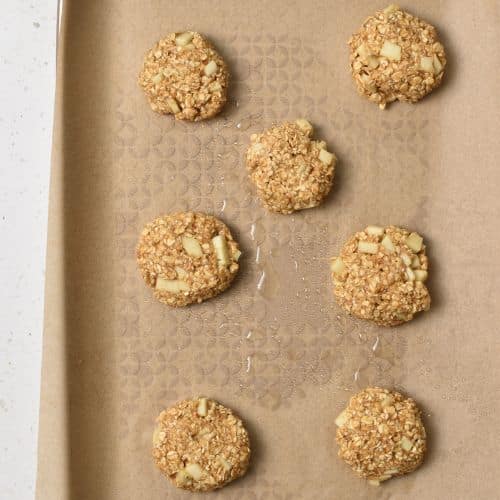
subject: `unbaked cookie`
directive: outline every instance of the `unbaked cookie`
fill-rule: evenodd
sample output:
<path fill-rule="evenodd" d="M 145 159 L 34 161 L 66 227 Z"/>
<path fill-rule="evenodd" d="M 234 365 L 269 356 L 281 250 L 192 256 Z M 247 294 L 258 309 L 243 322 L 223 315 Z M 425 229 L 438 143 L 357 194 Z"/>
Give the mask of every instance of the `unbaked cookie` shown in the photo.
<path fill-rule="evenodd" d="M 264 206 L 274 212 L 289 214 L 295 211 L 315 207 L 320 204 L 330 191 L 333 181 L 336 159 L 335 155 L 327 151 L 325 142 L 312 140 L 313 127 L 306 119 L 299 119 L 294 122 L 286 122 L 281 125 L 275 126 L 261 134 L 252 134 L 251 143 L 246 155 L 246 161 L 250 176 L 257 189 L 258 194 Z"/>
<path fill-rule="evenodd" d="M 147 225 L 142 232 L 136 252 L 139 268 L 147 285 L 153 288 L 157 299 L 171 306 L 178 307 L 205 300 L 220 293 L 230 285 L 238 270 L 238 260 L 241 253 L 227 226 L 215 217 L 201 213 L 187 212 L 181 212 L 159 217 Z"/>
<path fill-rule="evenodd" d="M 332 258 L 331 269 L 334 282 L 334 294 L 339 305 L 349 313 L 360 318 L 370 320 L 382 326 L 394 326 L 411 320 L 417 312 L 428 310 L 431 302 L 429 293 L 425 285 L 428 275 L 428 262 L 422 237 L 416 233 L 392 226 L 385 228 L 377 226 L 368 226 L 365 230 L 354 234 L 344 246 L 339 256 Z"/>
<path fill-rule="evenodd" d="M 248 468 L 250 457 L 250 444 L 248 434 L 242 422 L 231 410 L 216 402 L 205 398 L 199 398 L 180 402 L 159 414 L 153 437 L 153 455 L 156 465 L 170 480 L 177 487 L 192 491 L 209 491 L 219 488 L 244 475 Z"/>
<path fill-rule="evenodd" d="M 153 110 L 161 114 L 174 114 L 176 119 L 195 121 L 210 118 L 219 113 L 225 103 L 229 77 L 229 73 L 225 62 L 210 43 L 201 34 L 194 32 L 185 32 L 181 33 L 173 33 L 161 40 L 150 50 L 146 56 L 143 68 L 139 76 L 139 81 Z"/>
<path fill-rule="evenodd" d="M 351 70 L 359 93 L 384 109 L 387 103 L 397 100 L 415 103 L 441 84 L 446 63 L 446 57 L 443 45 L 439 42 L 436 29 L 424 21 L 407 13 L 394 4 L 367 19 L 360 30 L 349 39 Z"/>
<path fill-rule="evenodd" d="M 370 386 L 351 398 L 347 407 L 337 418 L 335 422 L 337 426 L 336 438 L 339 448 L 338 454 L 360 477 L 367 478 L 371 484 L 376 485 L 393 477 L 400 476 L 413 471 L 421 465 L 426 449 L 426 433 L 421 418 L 421 413 L 414 401 L 395 391 Z"/>

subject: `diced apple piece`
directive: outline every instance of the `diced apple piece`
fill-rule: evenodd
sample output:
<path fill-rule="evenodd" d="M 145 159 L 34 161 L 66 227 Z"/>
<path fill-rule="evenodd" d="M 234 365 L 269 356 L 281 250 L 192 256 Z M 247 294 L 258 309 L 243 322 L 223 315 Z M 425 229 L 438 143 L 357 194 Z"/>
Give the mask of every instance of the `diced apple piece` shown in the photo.
<path fill-rule="evenodd" d="M 422 56 L 420 60 L 420 69 L 423 71 L 427 72 L 434 73 L 433 58 L 431 57 Z"/>
<path fill-rule="evenodd" d="M 416 278 L 415 275 L 414 271 L 409 267 L 406 268 L 406 274 L 409 282 L 410 281 L 415 281 Z"/>
<path fill-rule="evenodd" d="M 156 426 L 154 430 L 153 435 L 152 442 L 153 440 L 153 445 L 157 445 L 155 444 L 158 443 L 160 438 L 159 437 L 161 431 L 161 427 L 159 426 L 160 425 Z"/>
<path fill-rule="evenodd" d="M 416 269 L 415 271 L 414 269 L 415 280 L 418 281 L 424 282 L 427 280 L 428 276 L 428 272 L 425 270 Z"/>
<path fill-rule="evenodd" d="M 335 420 L 335 424 L 339 427 L 341 427 L 347 422 L 348 418 L 348 417 L 346 409 L 339 414 Z"/>
<path fill-rule="evenodd" d="M 190 290 L 189 284 L 184 281 L 180 280 L 171 280 L 160 277 L 158 277 L 156 281 L 156 286 L 155 286 L 157 290 L 165 291 L 173 293 L 177 293 L 186 292 Z"/>
<path fill-rule="evenodd" d="M 381 244 L 387 251 L 391 253 L 395 251 L 395 247 L 391 239 L 388 235 L 385 235 L 381 242 Z"/>
<path fill-rule="evenodd" d="M 366 74 L 363 73 L 359 75 L 361 79 L 365 88 L 371 92 L 375 92 L 376 91 L 376 87 L 372 79 Z"/>
<path fill-rule="evenodd" d="M 443 66 L 441 62 L 436 54 L 434 54 L 433 57 L 433 62 L 434 70 L 435 74 L 438 74 L 442 72 L 443 70 Z"/>
<path fill-rule="evenodd" d="M 180 112 L 181 110 L 178 104 L 175 99 L 169 97 L 169 98 L 166 99 L 166 101 L 172 112 L 173 113 L 175 114 Z"/>
<path fill-rule="evenodd" d="M 319 156 L 319 160 L 326 165 L 331 165 L 333 161 L 335 156 L 333 154 L 329 152 L 325 149 L 320 149 Z"/>
<path fill-rule="evenodd" d="M 411 263 L 411 267 L 414 269 L 419 269 L 421 264 L 420 265 L 420 260 L 418 256 L 414 254 Z"/>
<path fill-rule="evenodd" d="M 380 51 L 380 55 L 392 61 L 401 61 L 401 48 L 400 46 L 389 41 L 385 41 Z"/>
<path fill-rule="evenodd" d="M 259 155 L 265 152 L 266 148 L 262 143 L 258 143 L 258 142 L 251 145 L 251 152 L 256 155 Z"/>
<path fill-rule="evenodd" d="M 408 255 L 404 253 L 403 252 L 400 256 L 401 259 L 406 266 L 410 266 L 412 261 L 412 258 Z"/>
<path fill-rule="evenodd" d="M 400 7 L 397 5 L 395 4 L 391 4 L 383 10 L 384 14 L 388 15 L 389 14 L 396 11 L 400 10 Z"/>
<path fill-rule="evenodd" d="M 385 471 L 385 474 L 388 475 L 393 475 L 399 473 L 399 470 L 397 469 L 392 469 Z"/>
<path fill-rule="evenodd" d="M 238 262 L 242 254 L 242 252 L 238 249 L 236 249 L 233 254 L 233 260 L 237 262 Z"/>
<path fill-rule="evenodd" d="M 380 236 L 384 234 L 385 231 L 383 227 L 371 225 L 366 227 L 365 232 L 370 235 Z"/>
<path fill-rule="evenodd" d="M 189 236 L 182 236 L 182 245 L 184 249 L 190 256 L 195 257 L 199 257 L 203 256 L 202 247 L 197 239 Z"/>
<path fill-rule="evenodd" d="M 187 474 L 195 480 L 198 481 L 200 480 L 203 474 L 203 471 L 199 465 L 195 463 L 190 463 L 186 465 L 185 469 L 184 469 Z"/>
<path fill-rule="evenodd" d="M 216 62 L 212 60 L 204 67 L 204 73 L 206 76 L 210 76 L 214 75 L 217 71 L 218 68 Z"/>
<path fill-rule="evenodd" d="M 207 416 L 208 408 L 207 402 L 207 398 L 200 398 L 199 401 L 198 405 L 197 410 L 198 415 L 203 417 Z"/>
<path fill-rule="evenodd" d="M 409 451 L 411 450 L 413 446 L 413 442 L 406 437 L 404 435 L 400 442 L 401 446 L 405 451 Z"/>
<path fill-rule="evenodd" d="M 185 472 L 186 471 L 182 469 L 178 471 L 176 475 L 176 483 L 179 485 L 183 485 L 189 482 L 190 478 L 190 476 Z"/>
<path fill-rule="evenodd" d="M 313 132 L 313 127 L 311 123 L 307 120 L 303 118 L 298 118 L 295 122 L 298 127 L 302 130 L 310 137 L 312 136 Z"/>
<path fill-rule="evenodd" d="M 385 474 L 383 475 L 378 478 L 379 482 L 382 482 L 387 480 L 391 478 L 393 476 L 389 474 Z"/>
<path fill-rule="evenodd" d="M 193 38 L 193 33 L 189 32 L 185 32 L 176 36 L 175 41 L 176 45 L 181 47 L 185 46 L 191 42 Z"/>
<path fill-rule="evenodd" d="M 345 270 L 345 265 L 343 261 L 340 257 L 333 259 L 330 266 L 331 271 L 336 274 L 342 274 Z"/>
<path fill-rule="evenodd" d="M 358 251 L 362 253 L 373 254 L 377 254 L 378 252 L 379 247 L 378 243 L 371 242 L 365 241 L 359 241 L 358 244 Z"/>
<path fill-rule="evenodd" d="M 416 253 L 420 252 L 422 248 L 423 240 L 423 238 L 417 233 L 413 232 L 407 237 L 405 242 L 408 247 Z"/>
<path fill-rule="evenodd" d="M 357 49 L 356 51 L 359 56 L 364 59 L 366 59 L 368 56 L 372 55 L 369 50 L 367 46 L 365 44 L 361 44 Z"/>
<path fill-rule="evenodd" d="M 223 235 L 218 235 L 211 239 L 212 241 L 219 266 L 219 267 L 223 267 L 227 266 L 230 262 L 229 257 L 229 252 L 225 236 Z"/>

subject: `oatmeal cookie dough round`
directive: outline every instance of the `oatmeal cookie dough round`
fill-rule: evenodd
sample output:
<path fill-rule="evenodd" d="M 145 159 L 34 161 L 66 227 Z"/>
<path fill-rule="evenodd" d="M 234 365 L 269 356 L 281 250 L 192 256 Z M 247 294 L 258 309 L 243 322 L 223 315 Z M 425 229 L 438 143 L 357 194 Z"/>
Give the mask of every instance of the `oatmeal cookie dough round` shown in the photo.
<path fill-rule="evenodd" d="M 378 226 L 368 226 L 365 230 L 354 234 L 343 247 L 339 256 L 332 258 L 331 268 L 334 285 L 334 295 L 339 305 L 349 313 L 359 318 L 370 320 L 382 326 L 394 326 L 411 320 L 417 312 L 429 310 L 431 299 L 425 283 L 428 275 L 428 261 L 422 237 L 417 233 L 393 226 L 385 228 Z"/>
<path fill-rule="evenodd" d="M 159 217 L 145 226 L 141 234 L 136 253 L 138 265 L 146 284 L 154 289 L 154 296 L 163 303 L 176 307 L 185 306 L 192 303 L 201 302 L 222 292 L 231 284 L 238 270 L 238 260 L 241 253 L 227 226 L 215 217 L 201 213 L 189 212 L 179 212 Z"/>
<path fill-rule="evenodd" d="M 397 5 L 391 5 L 385 9 L 366 19 L 360 30 L 351 37 L 348 43 L 350 50 L 350 66 L 358 92 L 379 105 L 382 110 L 386 104 L 397 100 L 415 103 L 441 84 L 446 63 L 446 56 L 443 46 L 438 39 L 436 29 L 426 22 L 402 10 Z"/>
<path fill-rule="evenodd" d="M 336 439 L 339 449 L 338 456 L 349 464 L 358 476 L 369 479 L 370 483 L 376 485 L 393 477 L 400 476 L 413 471 L 421 465 L 426 449 L 426 433 L 421 418 L 421 413 L 413 399 L 407 398 L 398 392 L 376 387 L 368 387 L 351 398 L 347 407 L 335 420 L 337 426 Z"/>
<path fill-rule="evenodd" d="M 231 410 L 216 402 L 205 397 L 191 400 L 185 400 L 162 412 L 157 419 L 157 424 L 153 436 L 153 455 L 156 465 L 170 480 L 176 487 L 192 491 L 208 491 L 217 489 L 244 475 L 248 469 L 250 457 L 250 445 L 248 433 L 242 422 Z"/>
<path fill-rule="evenodd" d="M 226 101 L 226 97 L 229 77 L 227 65 L 211 44 L 200 33 L 187 31 L 182 33 L 173 33 L 158 42 L 146 55 L 143 68 L 139 76 L 139 83 L 144 91 L 153 111 L 162 114 L 174 114 L 175 118 L 181 120 L 197 121 L 210 118 L 219 113 Z"/>
<path fill-rule="evenodd" d="M 328 194 L 332 186 L 336 161 L 335 155 L 327 151 L 325 141 L 312 140 L 313 127 L 306 119 L 299 119 L 294 122 L 288 122 L 275 126 L 260 134 L 252 134 L 251 143 L 246 155 L 246 161 L 250 177 L 256 188 L 263 205 L 271 211 L 285 214 L 289 214 L 295 211 L 318 206 Z"/>

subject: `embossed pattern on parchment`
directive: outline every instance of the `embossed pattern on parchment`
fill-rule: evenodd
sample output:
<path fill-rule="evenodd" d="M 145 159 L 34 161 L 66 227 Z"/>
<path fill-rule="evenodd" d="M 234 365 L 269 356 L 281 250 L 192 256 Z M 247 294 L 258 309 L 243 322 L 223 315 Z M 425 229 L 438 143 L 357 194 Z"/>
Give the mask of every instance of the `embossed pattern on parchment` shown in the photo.
<path fill-rule="evenodd" d="M 245 419 L 251 407 L 274 416 L 293 411 L 319 391 L 335 394 L 334 407 L 338 411 L 352 392 L 370 383 L 398 387 L 405 374 L 406 337 L 347 317 L 333 303 L 328 262 L 350 233 L 369 223 L 385 223 L 371 219 L 373 210 L 359 196 L 367 196 L 379 207 L 375 212 L 386 218 L 402 213 L 402 222 L 410 224 L 412 214 L 419 213 L 418 225 L 424 225 L 425 182 L 417 177 L 425 165 L 428 123 L 410 108 L 400 110 L 398 122 L 379 114 L 366 121 L 361 110 L 353 109 L 338 99 L 337 67 L 331 64 L 313 40 L 278 28 L 273 35 L 250 35 L 223 28 L 214 40 L 228 61 L 234 76 L 229 101 L 221 116 L 207 123 L 189 124 L 152 114 L 135 81 L 141 58 L 122 59 L 118 56 L 145 27 L 138 17 L 131 26 L 116 9 L 115 83 L 111 98 L 112 143 L 109 160 L 114 180 L 109 195 L 113 203 L 114 295 L 115 321 L 112 332 L 117 340 L 117 354 L 119 455 L 124 459 L 117 476 L 132 498 L 176 498 L 181 494 L 170 487 L 152 465 L 150 447 L 153 417 L 163 408 L 181 398 L 202 393 L 234 403 Z M 205 211 L 220 217 L 229 225 L 243 248 L 241 271 L 233 286 L 223 295 L 198 306 L 175 311 L 156 302 L 138 274 L 134 256 L 137 239 L 144 224 L 161 213 L 187 209 Z M 268 214 L 260 206 L 252 190 L 243 161 L 249 135 L 281 120 L 307 116 L 340 159 L 337 184 L 323 207 L 286 217 Z M 224 498 L 263 499 L 305 498 L 314 486 L 312 477 L 303 477 L 298 484 L 288 485 L 269 461 L 270 450 L 262 452 L 265 427 L 255 432 L 256 419 L 248 419 L 256 455 L 249 476 L 214 496 Z M 409 204 L 394 211 L 385 186 L 396 171 L 402 174 L 393 184 Z M 325 483 L 320 489 L 328 499 L 335 493 L 335 485 Z"/>
<path fill-rule="evenodd" d="M 248 181 L 243 158 L 250 134 L 275 122 L 300 116 L 321 117 L 320 128 L 342 146 L 339 169 L 355 168 L 357 163 L 372 162 L 376 171 L 391 167 L 376 159 L 384 155 L 385 144 L 395 145 L 399 160 L 414 165 L 423 159 L 422 145 L 413 147 L 412 136 L 426 133 L 426 123 L 416 121 L 411 111 L 403 111 L 397 123 L 387 122 L 383 116 L 368 124 L 340 103 L 329 104 L 329 91 L 316 84 L 327 65 L 312 42 L 284 34 L 252 37 L 233 34 L 221 39 L 225 46 L 239 48 L 228 58 L 234 75 L 229 102 L 223 114 L 212 121 L 195 125 L 176 122 L 170 117 L 151 116 L 143 97 L 130 82 L 123 82 L 116 97 L 113 157 L 117 179 L 115 192 L 116 251 L 121 280 L 116 284 L 118 300 L 117 322 L 120 326 L 120 376 L 123 382 L 121 411 L 128 416 L 121 421 L 122 431 L 133 449 L 147 449 L 152 418 L 165 405 L 208 389 L 211 396 L 230 396 L 246 404 L 258 405 L 267 411 L 292 406 L 308 392 L 327 385 L 347 394 L 368 384 L 397 386 L 403 368 L 400 361 L 406 351 L 405 336 L 348 318 L 333 303 L 328 259 L 342 242 L 336 234 L 358 230 L 361 221 L 339 221 L 338 202 L 344 211 L 357 200 L 348 185 L 343 196 L 334 191 L 323 208 L 288 216 L 269 215 L 260 207 Z M 160 213 L 189 209 L 209 212 L 227 221 L 243 248 L 240 276 L 224 295 L 197 306 L 175 310 L 157 303 L 138 275 L 133 252 L 142 225 Z M 273 484 L 262 498 L 286 498 L 273 495 Z M 358 136 L 366 139 L 360 147 Z"/>
<path fill-rule="evenodd" d="M 198 128 L 164 118 L 162 134 L 149 124 L 143 134 L 151 137 L 149 144 L 135 142 L 139 135 L 134 117 L 127 109 L 142 104 L 142 96 L 132 92 L 128 99 L 120 99 L 116 113 L 115 153 L 124 181 L 117 181 L 116 237 L 119 265 L 123 266 L 123 283 L 119 283 L 120 315 L 124 330 L 123 371 L 129 376 L 136 376 L 138 386 L 145 383 L 144 376 L 153 377 L 153 372 L 162 373 L 159 358 L 167 362 L 170 370 L 179 370 L 193 359 L 199 360 L 199 374 L 216 387 L 225 386 L 268 407 L 277 407 L 309 384 L 333 383 L 351 388 L 353 381 L 390 382 L 391 367 L 404 350 L 404 342 L 391 333 L 377 334 L 377 329 L 344 316 L 331 302 L 328 263 L 329 254 L 322 253 L 337 226 L 322 214 L 313 212 L 283 217 L 268 215 L 260 208 L 248 182 L 242 159 L 249 133 L 271 123 L 292 117 L 322 103 L 321 98 L 305 97 L 293 83 L 300 77 L 277 71 L 293 58 L 306 62 L 307 74 L 321 71 L 324 65 L 313 48 L 284 35 L 279 39 L 244 41 L 237 44 L 253 62 L 238 61 L 247 68 L 244 81 L 233 82 L 237 92 L 223 117 Z M 224 218 L 234 230 L 243 247 L 242 271 L 237 283 L 225 296 L 195 307 L 177 310 L 159 307 L 137 277 L 134 260 L 134 249 L 140 229 L 152 214 L 180 209 L 204 210 Z M 248 97 L 256 94 L 260 85 L 265 87 L 264 94 L 273 96 L 273 84 L 287 89 L 286 98 L 260 102 L 260 113 L 245 113 Z M 338 134 L 353 121 L 350 113 L 342 112 L 326 120 Z M 405 144 L 414 133 L 415 122 L 397 123 L 397 139 Z M 149 353 L 149 358 L 138 359 L 136 349 L 140 346 Z M 196 391 L 196 375 L 188 387 L 181 385 L 184 390 Z M 382 121 L 386 134 L 393 134 L 392 130 Z M 406 156 L 419 152 L 405 150 L 401 152 Z M 178 391 L 171 394 L 174 399 L 184 395 Z M 346 367 L 345 355 L 352 357 Z"/>

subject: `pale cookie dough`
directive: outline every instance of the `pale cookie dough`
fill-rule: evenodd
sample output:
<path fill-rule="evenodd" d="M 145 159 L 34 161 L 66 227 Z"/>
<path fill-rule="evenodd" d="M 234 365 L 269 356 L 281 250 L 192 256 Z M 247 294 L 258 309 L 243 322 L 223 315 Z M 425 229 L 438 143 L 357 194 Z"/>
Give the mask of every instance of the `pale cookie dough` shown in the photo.
<path fill-rule="evenodd" d="M 143 68 L 139 76 L 139 81 L 153 110 L 161 114 L 174 114 L 176 119 L 193 121 L 197 121 L 210 118 L 219 113 L 226 101 L 229 73 L 225 62 L 210 43 L 201 34 L 194 32 L 184 32 L 182 33 L 173 33 L 158 42 L 146 55 Z"/>
<path fill-rule="evenodd" d="M 164 411 L 159 415 L 153 437 L 153 455 L 156 465 L 170 480 L 176 487 L 192 491 L 208 491 L 217 489 L 244 475 L 248 469 L 250 457 L 250 445 L 248 433 L 242 422 L 231 410 L 216 402 L 205 398 L 181 401 L 174 406 Z"/>
<path fill-rule="evenodd" d="M 394 326 L 411 320 L 417 312 L 429 310 L 431 299 L 425 283 L 428 276 L 428 262 L 422 237 L 416 233 L 392 226 L 385 228 L 377 226 L 369 226 L 363 231 L 355 234 L 347 241 L 338 257 L 332 258 L 331 269 L 334 282 L 334 294 L 339 305 L 349 313 L 362 319 L 367 319 L 384 326 Z"/>
<path fill-rule="evenodd" d="M 443 45 L 439 42 L 436 29 L 426 22 L 403 11 L 397 5 L 391 5 L 367 19 L 360 30 L 351 37 L 348 43 L 350 50 L 350 65 L 358 92 L 379 105 L 382 110 L 386 104 L 397 100 L 415 103 L 441 84 L 446 63 L 446 57 Z"/>
<path fill-rule="evenodd" d="M 352 397 L 347 407 L 335 420 L 337 427 L 336 440 L 339 447 L 338 456 L 351 466 L 354 472 L 361 477 L 368 479 L 371 484 L 378 485 L 383 481 L 412 472 L 421 465 L 426 449 L 426 433 L 421 418 L 421 413 L 414 401 L 395 391 L 370 386 Z"/>
<path fill-rule="evenodd" d="M 227 226 L 215 217 L 201 213 L 187 212 L 179 212 L 157 218 L 146 226 L 142 232 L 136 251 L 138 265 L 146 284 L 154 289 L 154 296 L 162 302 L 175 307 L 185 306 L 192 303 L 201 302 L 222 292 L 231 284 L 238 270 L 238 260 L 241 253 Z"/>
<path fill-rule="evenodd" d="M 329 192 L 332 186 L 336 161 L 335 155 L 327 151 L 325 142 L 312 140 L 313 127 L 306 119 L 299 119 L 294 122 L 286 122 L 281 125 L 275 126 L 261 134 L 252 134 L 251 143 L 246 155 L 246 161 L 250 176 L 257 189 L 258 194 L 264 206 L 274 212 L 289 214 L 295 211 L 315 207 L 320 204 Z"/>

